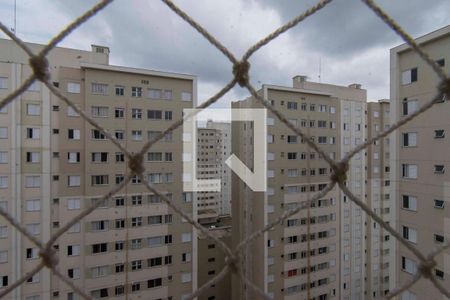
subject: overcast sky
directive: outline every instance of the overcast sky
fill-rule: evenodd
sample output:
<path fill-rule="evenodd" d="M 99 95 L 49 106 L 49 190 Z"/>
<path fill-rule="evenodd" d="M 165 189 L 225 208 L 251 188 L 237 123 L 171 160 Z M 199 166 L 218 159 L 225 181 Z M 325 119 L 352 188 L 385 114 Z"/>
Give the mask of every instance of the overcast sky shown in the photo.
<path fill-rule="evenodd" d="M 306 75 L 313 81 L 319 81 L 319 62 L 321 62 L 321 82 L 345 85 L 360 82 L 368 91 L 368 101 L 389 97 L 389 49 L 401 43 L 400 39 L 359 0 L 335 0 L 325 8 L 292 29 L 256 53 L 251 59 L 251 81 L 258 89 L 262 83 L 291 86 L 294 75 Z M 231 79 L 231 64 L 223 55 L 161 2 L 156 0 L 116 0 L 95 17 L 83 25 L 63 41 L 59 46 L 64 46 L 89 50 L 92 43 L 111 47 L 110 64 L 194 74 L 199 78 L 199 103 L 214 94 Z M 253 44 L 316 2 L 309 0 L 228 0 L 224 1 L 210 0 L 178 0 L 174 2 L 193 17 L 238 57 Z M 93 5 L 95 1 L 17 0 L 17 32 L 19 37 L 30 42 L 45 43 L 73 19 Z M 378 3 L 410 33 L 416 37 L 450 24 L 450 0 L 379 0 Z M 14 27 L 14 0 L 1 0 L 0 20 L 9 27 Z M 230 101 L 245 98 L 248 93 L 237 86 L 221 100 L 215 107 L 227 107 Z"/>

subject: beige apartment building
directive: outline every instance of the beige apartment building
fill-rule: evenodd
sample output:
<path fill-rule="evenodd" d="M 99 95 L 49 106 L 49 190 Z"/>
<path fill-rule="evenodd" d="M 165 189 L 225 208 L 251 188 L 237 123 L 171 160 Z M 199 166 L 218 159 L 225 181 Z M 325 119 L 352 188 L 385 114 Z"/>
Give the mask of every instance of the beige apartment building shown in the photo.
<path fill-rule="evenodd" d="M 208 128 L 197 128 L 197 179 L 202 180 L 217 179 L 221 177 L 222 164 L 221 155 L 222 147 L 221 134 L 219 130 Z M 199 223 L 204 225 L 216 223 L 219 215 L 220 199 L 220 192 L 212 191 L 196 191 L 197 199 L 198 212 L 197 216 Z"/>
<path fill-rule="evenodd" d="M 371 298 L 376 299 L 380 298 L 395 286 L 395 242 L 385 230 L 381 228 L 379 224 L 370 218 L 367 218 L 366 223 L 366 283 L 367 298 Z M 390 138 L 380 139 L 368 147 L 366 152 L 367 156 L 367 205 L 386 222 L 392 225 L 395 225 L 394 203 L 391 197 L 391 180 L 390 151 L 389 146 L 390 142 Z M 367 105 L 367 135 L 368 139 L 374 137 L 390 126 L 390 101 L 385 98 L 376 102 L 369 102 Z"/>
<path fill-rule="evenodd" d="M 231 135 L 231 123 L 225 122 L 220 122 L 208 120 L 206 124 L 206 128 L 216 129 L 218 132 L 220 138 L 221 146 L 219 157 L 222 163 L 220 172 L 221 188 L 219 202 L 219 210 L 218 212 L 220 216 L 226 216 L 231 214 L 231 171 L 229 167 L 225 165 L 225 162 L 231 154 L 231 144 L 232 140 Z"/>
<path fill-rule="evenodd" d="M 218 275 L 225 266 L 225 255 L 223 251 L 214 240 L 199 233 L 198 240 L 198 287 L 202 286 Z M 229 272 L 224 278 L 215 284 L 209 286 L 207 290 L 198 297 L 199 300 L 231 300 L 231 275 Z M 210 233 L 217 237 L 229 247 L 231 247 L 231 236 L 232 220 L 228 215 L 224 217 L 220 217 L 213 227 L 209 229 Z"/>
<path fill-rule="evenodd" d="M 2 109 L 0 116 L 0 205 L 40 240 L 47 241 L 54 232 L 121 182 L 127 174 L 127 157 L 72 109 L 50 93 L 46 87 L 37 82 L 10 104 Z M 72 279 L 74 283 L 95 298 L 134 299 L 181 299 L 197 288 L 197 235 L 193 228 L 156 196 L 148 192 L 137 176 L 130 184 L 59 238 L 54 246 L 59 258 L 58 270 Z M 106 129 L 131 152 L 138 152 L 147 141 L 153 139 L 182 115 L 182 109 L 196 106 L 196 76 L 109 65 L 109 48 L 93 45 L 91 51 L 62 48 L 54 48 L 48 55 L 52 84 Z M 182 190 L 182 134 L 179 128 L 151 148 L 145 157 L 146 179 L 195 218 L 197 209 L 196 198 Z M 0 217 L 0 291 L 13 283 L 39 263 L 38 249 Z M 71 289 L 46 268 L 7 295 L 6 299 L 78 299 Z M 19 86 L 31 72 L 25 53 L 9 40 L 0 40 L 0 99 Z M 34 52 L 38 52 L 42 45 L 28 44 Z"/>
<path fill-rule="evenodd" d="M 276 118 L 269 113 L 267 120 L 267 174 L 268 180 L 266 192 L 253 192 L 236 176 L 232 176 L 233 245 L 235 246 L 255 231 L 270 223 L 288 209 L 303 207 L 301 211 L 273 229 L 265 233 L 243 249 L 240 267 L 247 277 L 274 299 L 364 299 L 367 293 L 366 272 L 366 217 L 359 208 L 348 200 L 337 187 L 321 199 L 312 203 L 310 208 L 303 205 L 306 199 L 324 188 L 329 181 L 331 169 L 324 159 Z M 269 102 L 295 125 L 302 128 L 332 159 L 338 159 L 367 138 L 366 121 L 366 92 L 358 83 L 346 87 L 307 81 L 305 76 L 296 76 L 293 80 L 293 87 L 263 85 L 258 94 Z M 250 169 L 253 165 L 253 131 L 251 122 L 233 122 L 232 127 L 233 151 Z M 359 197 L 366 198 L 366 156 L 363 151 L 352 159 L 346 185 Z M 257 295 L 234 275 L 233 280 L 233 299 L 259 299 Z M 262 106 L 253 97 L 232 104 L 233 108 L 257 108 Z"/>
<path fill-rule="evenodd" d="M 396 131 L 391 143 L 392 191 L 398 205 L 395 212 L 397 220 L 397 229 L 409 243 L 414 244 L 425 256 L 450 240 L 450 223 L 449 186 L 450 176 L 448 171 L 450 142 L 446 134 L 450 129 L 449 115 L 450 110 L 449 102 L 444 98 L 430 109 Z M 392 101 L 391 114 L 392 123 L 400 120 L 417 110 L 436 95 L 439 82 L 437 75 L 408 45 L 403 44 L 391 49 L 391 97 Z M 450 25 L 415 39 L 416 41 L 445 72 L 449 75 L 450 47 Z M 418 271 L 418 259 L 398 242 L 397 267 L 397 279 L 396 286 L 401 286 L 411 280 Z M 400 297 L 405 300 L 424 299 L 446 299 L 428 280 L 421 279 Z M 448 251 L 436 258 L 437 265 L 432 273 L 447 290 L 450 285 L 450 252 Z"/>

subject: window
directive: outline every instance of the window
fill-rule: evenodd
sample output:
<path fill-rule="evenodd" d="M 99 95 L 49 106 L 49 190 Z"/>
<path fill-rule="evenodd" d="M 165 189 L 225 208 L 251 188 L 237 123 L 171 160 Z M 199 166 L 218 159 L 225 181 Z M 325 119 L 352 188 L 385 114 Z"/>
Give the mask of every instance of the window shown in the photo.
<path fill-rule="evenodd" d="M 8 251 L 4 250 L 5 251 L 0 251 L 0 264 L 3 263 L 9 262 L 8 261 Z M 0 287 L 2 286 L 0 281 Z M 1 275 L 0 278 L 1 280 Z"/>
<path fill-rule="evenodd" d="M 80 255 L 80 245 L 70 245 L 68 246 L 67 247 L 67 255 L 70 256 L 76 256 Z"/>
<path fill-rule="evenodd" d="M 131 290 L 132 292 L 136 292 L 140 290 L 140 283 L 132 283 L 131 286 Z"/>
<path fill-rule="evenodd" d="M 142 226 L 142 217 L 135 217 L 131 218 L 131 227 L 138 227 Z"/>
<path fill-rule="evenodd" d="M 414 99 L 410 100 L 409 101 L 406 97 L 403 101 L 402 106 L 403 106 L 402 111 L 403 109 L 403 114 L 404 116 L 409 115 L 417 111 L 418 107 L 418 101 Z"/>
<path fill-rule="evenodd" d="M 0 127 L 0 139 L 4 139 L 8 138 L 8 128 L 6 127 Z M 28 134 L 28 131 L 27 132 Z"/>
<path fill-rule="evenodd" d="M 122 251 L 124 248 L 124 241 L 116 241 L 115 244 L 115 251 Z M 120 264 L 122 270 L 120 271 L 122 272 L 124 271 L 123 264 Z M 116 272 L 118 272 L 117 269 L 117 264 L 116 267 Z"/>
<path fill-rule="evenodd" d="M 162 173 L 152 173 L 148 174 L 148 179 L 149 183 L 162 183 Z"/>
<path fill-rule="evenodd" d="M 321 144 L 326 144 L 327 142 L 327 137 L 325 136 L 319 136 L 318 139 L 318 143 Z"/>
<path fill-rule="evenodd" d="M 336 107 L 332 106 L 330 106 L 329 110 L 331 114 L 335 114 L 336 112 Z"/>
<path fill-rule="evenodd" d="M 0 176 L 0 188 L 8 188 L 8 176 Z"/>
<path fill-rule="evenodd" d="M 142 131 L 140 130 L 132 130 L 132 140 L 137 141 L 141 141 L 142 139 Z"/>
<path fill-rule="evenodd" d="M 132 92 L 131 96 L 134 97 L 142 97 L 142 88 L 140 87 L 132 87 Z"/>
<path fill-rule="evenodd" d="M 444 67 L 445 65 L 445 59 L 444 58 L 436 60 L 436 64 L 440 66 L 440 67 Z"/>
<path fill-rule="evenodd" d="M 115 118 L 124 118 L 124 108 L 115 108 Z"/>
<path fill-rule="evenodd" d="M 162 90 L 160 89 L 148 89 L 148 97 L 152 99 L 161 99 L 162 97 Z"/>
<path fill-rule="evenodd" d="M 39 139 L 40 137 L 40 128 L 27 128 L 26 131 L 26 135 L 28 139 Z"/>
<path fill-rule="evenodd" d="M 412 147 L 417 146 L 417 133 L 413 132 L 409 132 L 411 133 L 402 133 L 403 139 L 403 146 L 406 147 Z"/>
<path fill-rule="evenodd" d="M 288 152 L 287 155 L 288 160 L 296 160 L 297 158 L 297 153 L 295 152 Z"/>
<path fill-rule="evenodd" d="M 107 243 L 100 243 L 98 244 L 93 244 L 92 247 L 92 252 L 93 254 L 107 252 Z"/>
<path fill-rule="evenodd" d="M 80 134 L 81 136 L 80 130 L 76 129 L 68 129 L 68 139 L 76 140 L 80 140 Z"/>
<path fill-rule="evenodd" d="M 107 175 L 94 175 L 92 176 L 91 177 L 91 184 L 92 186 L 101 185 L 107 185 L 109 181 L 109 176 Z"/>
<path fill-rule="evenodd" d="M 402 256 L 402 270 L 406 271 L 408 273 L 412 274 L 416 274 L 417 267 L 416 262 L 412 260 Z"/>
<path fill-rule="evenodd" d="M 118 96 L 124 96 L 124 92 L 125 88 L 122 86 L 115 86 L 115 95 Z"/>
<path fill-rule="evenodd" d="M 433 137 L 438 138 L 444 138 L 445 136 L 445 131 L 442 129 L 438 130 L 435 130 L 435 136 Z"/>
<path fill-rule="evenodd" d="M 38 152 L 26 152 L 26 162 L 31 163 L 39 163 L 40 161 L 40 153 Z"/>
<path fill-rule="evenodd" d="M 181 273 L 181 282 L 184 283 L 191 282 L 192 278 L 192 274 L 190 273 Z"/>
<path fill-rule="evenodd" d="M 434 173 L 439 174 L 441 174 L 445 173 L 445 166 L 443 165 L 434 165 Z"/>
<path fill-rule="evenodd" d="M 80 268 L 71 268 L 73 269 L 68 269 L 68 277 L 74 279 L 79 279 L 81 276 L 81 272 Z"/>
<path fill-rule="evenodd" d="M 140 119 L 138 120 L 142 119 L 142 109 L 138 109 L 134 108 L 132 110 L 132 119 Z"/>
<path fill-rule="evenodd" d="M 173 161 L 173 153 L 171 152 L 165 152 L 165 161 Z"/>
<path fill-rule="evenodd" d="M 403 238 L 411 242 L 416 243 L 417 243 L 417 231 L 406 226 L 402 226 L 403 231 Z"/>
<path fill-rule="evenodd" d="M 92 291 L 91 294 L 92 297 L 95 298 L 104 298 L 108 297 L 108 290 L 107 288 L 103 288 L 101 289 Z"/>
<path fill-rule="evenodd" d="M 319 105 L 319 112 L 327 112 L 327 105 Z"/>
<path fill-rule="evenodd" d="M 162 111 L 160 110 L 149 110 L 148 109 L 147 114 L 148 119 L 162 119 Z"/>
<path fill-rule="evenodd" d="M 135 261 L 131 261 L 131 267 L 132 271 L 134 271 L 142 269 L 142 261 L 140 260 L 133 260 Z"/>
<path fill-rule="evenodd" d="M 413 196 L 407 195 L 403 195 L 402 198 L 402 208 L 414 211 L 417 211 L 417 198 Z"/>
<path fill-rule="evenodd" d="M 67 199 L 67 209 L 70 210 L 79 210 L 81 207 L 81 199 L 79 198 L 71 198 Z"/>
<path fill-rule="evenodd" d="M 445 201 L 441 200 L 434 199 L 434 207 L 437 208 L 443 209 L 444 207 L 444 202 Z"/>
<path fill-rule="evenodd" d="M 436 277 L 441 278 L 439 279 L 444 279 L 444 271 L 437 269 L 435 269 L 435 273 Z"/>
<path fill-rule="evenodd" d="M 106 138 L 106 137 L 100 130 L 96 129 L 92 129 L 91 132 L 91 138 L 95 140 L 105 140 Z"/>
<path fill-rule="evenodd" d="M 124 162 L 125 160 L 125 158 L 124 153 L 120 152 L 116 152 L 115 154 L 116 160 L 116 162 Z"/>
<path fill-rule="evenodd" d="M 438 234 L 434 234 L 434 238 L 435 242 L 442 243 L 444 243 L 445 239 L 443 235 Z"/>
<path fill-rule="evenodd" d="M 0 89 L 8 89 L 8 78 L 6 77 L 0 77 Z"/>
<path fill-rule="evenodd" d="M 108 85 L 107 84 L 97 83 L 92 83 L 91 86 L 91 90 L 92 94 L 103 95 L 107 95 L 107 89 Z"/>
<path fill-rule="evenodd" d="M 80 152 L 68 152 L 68 163 L 76 163 L 80 162 Z"/>
<path fill-rule="evenodd" d="M 80 116 L 76 110 L 70 106 L 68 106 L 67 109 L 67 116 L 74 117 L 78 117 Z"/>
<path fill-rule="evenodd" d="M 182 92 L 181 95 L 181 100 L 184 101 L 192 101 L 192 93 L 190 92 Z"/>
<path fill-rule="evenodd" d="M 402 72 L 402 85 L 407 85 L 417 81 L 418 79 L 418 70 L 417 68 L 413 68 Z"/>
<path fill-rule="evenodd" d="M 71 187 L 79 187 L 81 184 L 81 176 L 77 175 L 69 175 L 68 178 L 68 186 Z"/>
<path fill-rule="evenodd" d="M 291 110 L 297 110 L 297 104 L 296 102 L 292 102 L 288 101 L 287 104 L 287 108 Z"/>
<path fill-rule="evenodd" d="M 40 105 L 38 104 L 27 104 L 26 107 L 27 111 L 27 115 L 38 116 L 40 115 Z"/>
<path fill-rule="evenodd" d="M 172 111 L 165 111 L 165 120 L 172 120 Z"/>
<path fill-rule="evenodd" d="M 30 223 L 32 224 L 27 224 L 26 227 L 27 231 L 29 232 L 33 235 L 39 235 L 40 233 L 40 223 Z"/>
<path fill-rule="evenodd" d="M 119 296 L 124 294 L 125 292 L 125 287 L 122 285 L 118 285 L 120 286 L 116 286 L 115 289 L 115 296 Z"/>
<path fill-rule="evenodd" d="M 6 226 L 0 226 L 0 238 L 7 238 L 8 236 L 8 227 Z"/>
<path fill-rule="evenodd" d="M 147 281 L 147 286 L 150 290 L 150 288 L 154 288 L 157 287 L 162 286 L 162 278 L 155 278 L 157 279 L 152 279 Z"/>
<path fill-rule="evenodd" d="M 106 220 L 101 220 L 97 221 L 91 221 L 90 223 L 91 231 L 104 231 L 108 229 L 108 221 Z"/>
<path fill-rule="evenodd" d="M 115 138 L 118 140 L 122 140 L 124 139 L 124 135 L 125 135 L 123 130 L 116 130 L 115 133 Z"/>
<path fill-rule="evenodd" d="M 131 242 L 131 249 L 138 249 L 142 247 L 142 239 L 132 239 Z"/>
<path fill-rule="evenodd" d="M 192 258 L 192 257 L 191 253 L 182 253 L 182 262 L 190 262 Z"/>
<path fill-rule="evenodd" d="M 108 117 L 108 114 L 109 108 L 104 106 L 91 106 L 91 113 L 93 117 Z"/>
<path fill-rule="evenodd" d="M 134 206 L 138 205 L 142 205 L 142 196 L 140 195 L 135 195 L 131 196 L 131 204 Z"/>
<path fill-rule="evenodd" d="M 108 160 L 108 152 L 92 152 L 91 154 L 91 158 L 92 162 L 96 162 L 98 163 L 103 162 L 107 162 Z"/>
<path fill-rule="evenodd" d="M 67 91 L 68 93 L 79 94 L 81 89 L 81 87 L 80 83 L 70 82 L 68 82 L 67 85 Z"/>
<path fill-rule="evenodd" d="M 25 187 L 30 188 L 36 188 L 40 187 L 41 183 L 40 176 L 26 176 L 25 179 Z"/>
<path fill-rule="evenodd" d="M 417 177 L 417 165 L 409 164 L 402 164 L 402 176 L 403 178 L 412 179 L 416 179 Z"/>
<path fill-rule="evenodd" d="M 181 239 L 183 243 L 186 242 L 191 242 L 192 238 L 191 233 L 182 233 L 182 235 Z"/>

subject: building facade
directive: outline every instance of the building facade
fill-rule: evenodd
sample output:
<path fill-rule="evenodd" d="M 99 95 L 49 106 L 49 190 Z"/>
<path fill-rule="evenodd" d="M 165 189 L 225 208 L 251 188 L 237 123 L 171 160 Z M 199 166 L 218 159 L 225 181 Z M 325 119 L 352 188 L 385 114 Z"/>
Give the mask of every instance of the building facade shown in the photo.
<path fill-rule="evenodd" d="M 409 243 L 413 244 L 423 253 L 427 255 L 448 241 L 450 232 L 449 184 L 450 176 L 446 169 L 449 159 L 449 142 L 446 133 L 450 128 L 448 115 L 450 111 L 449 103 L 445 97 L 428 110 L 397 130 L 393 136 L 391 145 L 392 185 L 393 195 L 397 201 L 396 211 L 397 229 Z M 437 94 L 438 76 L 406 43 L 391 49 L 391 95 L 392 103 L 391 114 L 392 122 L 396 122 L 415 112 Z M 445 72 L 449 75 L 450 47 L 450 25 L 416 39 L 416 41 Z M 397 267 L 397 286 L 401 286 L 410 281 L 418 271 L 418 259 L 398 242 Z M 428 280 L 420 280 L 401 295 L 403 299 L 446 299 Z M 437 265 L 432 272 L 441 285 L 448 288 L 450 284 L 450 252 L 446 251 L 436 258 Z"/>
<path fill-rule="evenodd" d="M 219 201 L 219 216 L 226 216 L 231 214 L 231 170 L 225 164 L 226 159 L 231 155 L 231 144 L 232 140 L 231 135 L 231 123 L 223 122 L 216 122 L 209 119 L 206 124 L 206 128 L 216 129 L 220 135 L 221 150 L 220 153 L 220 159 L 222 162 L 220 173 L 221 185 L 221 189 Z"/>
<path fill-rule="evenodd" d="M 54 232 L 121 182 L 128 173 L 126 156 L 71 108 L 54 96 L 39 82 L 35 82 L 30 88 L 2 110 L 0 117 L 0 158 L 1 206 L 40 240 L 46 242 Z M 134 177 L 128 185 L 60 237 L 54 246 L 59 258 L 58 270 L 95 298 L 116 297 L 120 299 L 180 299 L 197 288 L 197 237 L 191 226 L 169 208 L 158 196 L 148 192 L 138 177 Z M 91 51 L 62 48 L 54 48 L 48 56 L 52 84 L 110 133 L 131 152 L 137 153 L 146 142 L 154 138 L 181 116 L 183 108 L 192 108 L 196 103 L 196 76 L 114 66 L 109 64 L 109 48 L 93 45 Z M 145 157 L 146 179 L 195 218 L 196 214 L 196 199 L 182 190 L 182 146 L 181 129 L 177 129 L 152 147 Z M 0 218 L 0 289 L 10 285 L 40 262 L 37 248 L 4 220 Z M 0 40 L 0 99 L 19 86 L 32 73 L 26 55 L 10 40 Z M 79 299 L 71 289 L 45 268 L 8 295 L 5 299 Z M 37 53 L 44 46 L 35 44 L 27 44 Z"/>
<path fill-rule="evenodd" d="M 276 118 L 268 112 L 267 127 L 267 174 L 268 180 L 266 192 L 252 192 L 236 175 L 232 177 L 233 246 L 235 246 L 255 231 L 262 228 L 280 216 L 285 210 L 300 207 L 301 211 L 259 237 L 252 243 L 245 246 L 242 251 L 243 259 L 239 265 L 247 277 L 274 299 L 296 299 L 300 298 L 315 299 L 363 299 L 365 290 L 365 241 L 364 214 L 342 194 L 337 186 L 325 196 L 307 208 L 304 203 L 308 198 L 324 188 L 329 181 L 331 169 L 324 159 Z M 292 123 L 304 130 L 332 159 L 338 159 L 366 138 L 366 91 L 356 84 L 346 87 L 307 81 L 305 76 L 295 76 L 292 87 L 265 85 L 257 93 L 268 101 Z M 234 122 L 232 126 L 233 152 L 251 169 L 253 162 L 253 131 L 251 122 Z M 366 164 L 365 155 L 358 155 L 351 162 L 347 185 L 358 196 L 364 198 L 365 192 Z M 233 299 L 259 299 L 257 295 L 234 275 L 233 280 Z M 253 97 L 232 104 L 233 108 L 254 108 L 263 107 Z"/>
<path fill-rule="evenodd" d="M 395 240 L 376 222 L 370 218 L 366 219 L 366 233 L 368 238 L 366 240 L 366 288 L 368 297 L 379 298 L 386 294 L 389 290 L 395 287 Z M 386 222 L 392 225 L 395 223 L 394 202 L 392 198 L 391 187 L 390 143 L 391 137 L 378 140 L 367 148 L 367 205 L 379 216 Z M 369 140 L 385 130 L 390 127 L 390 100 L 383 99 L 376 102 L 369 102 L 367 105 L 367 136 Z"/>
<path fill-rule="evenodd" d="M 222 164 L 221 155 L 222 147 L 221 134 L 219 130 L 208 128 L 197 128 L 197 179 L 202 180 L 219 179 L 221 176 Z M 196 191 L 197 198 L 198 212 L 197 216 L 199 223 L 204 225 L 216 223 L 219 215 L 220 201 L 221 192 L 213 191 Z"/>

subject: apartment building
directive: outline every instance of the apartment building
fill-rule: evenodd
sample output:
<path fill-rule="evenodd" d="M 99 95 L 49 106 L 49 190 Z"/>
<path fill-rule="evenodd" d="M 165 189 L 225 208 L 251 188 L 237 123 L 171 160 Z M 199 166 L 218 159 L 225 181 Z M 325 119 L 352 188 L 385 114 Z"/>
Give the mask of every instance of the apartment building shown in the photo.
<path fill-rule="evenodd" d="M 206 128 L 216 129 L 220 135 L 221 144 L 222 148 L 220 152 L 220 160 L 222 161 L 220 173 L 221 187 L 219 202 L 219 215 L 222 216 L 231 215 L 231 171 L 224 163 L 231 154 L 231 123 L 225 122 L 219 122 L 208 120 L 206 124 Z"/>
<path fill-rule="evenodd" d="M 276 118 L 269 113 L 267 120 L 267 174 L 268 180 L 266 192 L 253 192 L 236 176 L 232 176 L 233 245 L 235 246 L 255 231 L 270 223 L 288 209 L 303 207 L 300 212 L 256 239 L 242 250 L 243 259 L 240 267 L 247 277 L 274 299 L 296 299 L 300 298 L 315 299 L 363 299 L 365 290 L 364 272 L 365 256 L 365 217 L 361 210 L 348 200 L 337 187 L 321 199 L 306 207 L 305 202 L 308 198 L 324 188 L 329 181 L 331 169 L 324 159 Z M 346 87 L 307 81 L 305 76 L 296 76 L 293 80 L 293 87 L 263 85 L 258 94 L 273 105 L 295 125 L 302 128 L 332 159 L 338 159 L 366 138 L 366 91 L 356 84 Z M 232 127 L 233 151 L 250 169 L 253 165 L 253 131 L 251 122 L 233 122 Z M 364 183 L 366 160 L 364 155 L 357 155 L 351 162 L 347 185 L 358 196 L 364 198 L 366 192 Z M 260 299 L 234 275 L 233 280 L 233 299 Z M 232 104 L 233 109 L 262 107 L 253 97 Z"/>
<path fill-rule="evenodd" d="M 414 244 L 425 256 L 449 240 L 450 216 L 448 185 L 450 178 L 448 170 L 449 152 L 449 140 L 445 133 L 450 129 L 449 115 L 450 109 L 448 99 L 444 98 L 423 114 L 398 129 L 393 136 L 391 145 L 392 187 L 393 193 L 398 205 L 395 212 L 397 220 L 397 229 L 409 243 Z M 403 44 L 391 49 L 391 97 L 392 101 L 391 114 L 392 122 L 399 121 L 417 110 L 436 95 L 439 82 L 437 75 L 408 45 Z M 415 39 L 416 41 L 445 72 L 449 75 L 450 47 L 450 25 Z M 397 267 L 397 286 L 403 285 L 411 280 L 417 272 L 419 260 L 398 242 Z M 401 295 L 403 299 L 446 299 L 428 280 L 420 280 Z M 436 258 L 437 265 L 432 272 L 443 287 L 450 287 L 450 252 L 448 251 Z"/>
<path fill-rule="evenodd" d="M 202 286 L 218 275 L 225 266 L 225 255 L 223 251 L 214 240 L 200 233 L 198 239 L 198 287 Z M 217 283 L 212 285 L 203 293 L 197 298 L 200 300 L 227 300 L 231 299 L 231 275 L 229 272 L 224 278 Z M 228 215 L 227 217 L 220 217 L 213 227 L 208 230 L 217 237 L 229 247 L 231 247 L 231 219 Z"/>
<path fill-rule="evenodd" d="M 40 240 L 47 241 L 54 232 L 121 182 L 128 173 L 127 158 L 110 142 L 72 109 L 50 93 L 46 87 L 37 82 L 10 104 L 2 109 L 0 116 L 0 186 L 1 190 L 0 205 Z M 141 299 L 180 299 L 197 288 L 197 237 L 191 226 L 175 213 L 157 196 L 148 192 L 137 176 L 116 195 L 100 204 L 99 208 L 74 226 L 53 245 L 59 257 L 58 269 L 93 298 Z M 182 109 L 196 106 L 196 76 L 109 65 L 109 48 L 93 45 L 91 51 L 55 47 L 48 55 L 52 84 L 109 132 L 131 152 L 137 153 L 146 142 L 153 139 L 182 115 Z M 150 149 L 145 158 L 146 179 L 196 219 L 196 198 L 182 190 L 182 132 L 178 128 Z M 39 262 L 38 249 L 0 217 L 0 291 L 34 268 Z M 2 98 L 18 87 L 32 73 L 26 55 L 12 41 L 1 39 L 0 44 L 0 97 Z M 9 294 L 5 299 L 79 299 L 71 289 L 48 270 L 44 269 Z M 37 53 L 43 45 L 28 44 Z"/>
<path fill-rule="evenodd" d="M 370 218 L 366 219 L 366 233 L 367 237 L 366 241 L 366 285 L 367 297 L 380 298 L 395 286 L 395 239 L 391 239 L 389 234 L 376 222 Z M 367 205 L 386 222 L 395 226 L 394 203 L 391 197 L 391 178 L 390 151 L 389 146 L 391 137 L 380 139 L 368 147 L 366 152 L 367 154 Z M 369 140 L 390 127 L 390 101 L 385 98 L 376 102 L 369 102 L 367 105 L 367 136 Z"/>
<path fill-rule="evenodd" d="M 221 174 L 222 166 L 221 154 L 222 148 L 221 134 L 219 130 L 208 128 L 197 128 L 197 179 L 204 180 L 220 178 Z M 196 191 L 197 198 L 198 212 L 197 216 L 199 223 L 204 225 L 216 223 L 219 215 L 220 200 L 221 193 L 214 191 Z"/>

